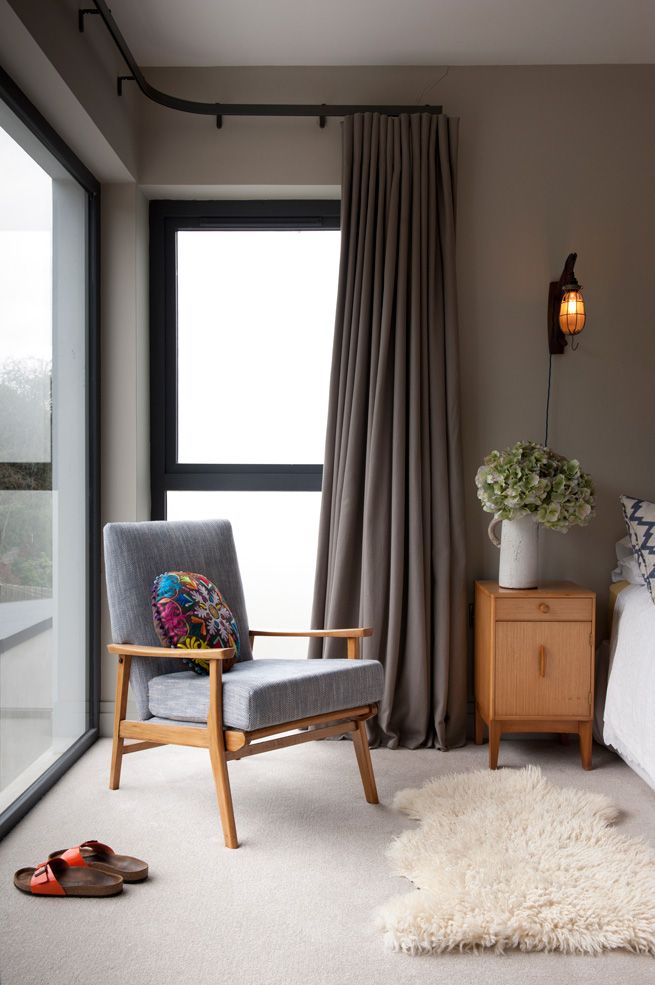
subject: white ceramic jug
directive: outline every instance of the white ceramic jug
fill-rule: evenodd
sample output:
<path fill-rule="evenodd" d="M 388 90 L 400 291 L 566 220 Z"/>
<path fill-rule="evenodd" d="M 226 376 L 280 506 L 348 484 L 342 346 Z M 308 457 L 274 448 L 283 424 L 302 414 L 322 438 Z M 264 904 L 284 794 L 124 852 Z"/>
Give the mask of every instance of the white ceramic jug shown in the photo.
<path fill-rule="evenodd" d="M 528 515 L 517 519 L 509 520 L 492 519 L 488 531 L 490 539 L 495 546 L 500 547 L 499 582 L 500 587 L 512 589 L 521 589 L 536 588 L 538 584 L 538 540 L 539 524 L 533 520 L 532 516 Z M 496 534 L 496 527 L 502 522 L 500 541 Z"/>

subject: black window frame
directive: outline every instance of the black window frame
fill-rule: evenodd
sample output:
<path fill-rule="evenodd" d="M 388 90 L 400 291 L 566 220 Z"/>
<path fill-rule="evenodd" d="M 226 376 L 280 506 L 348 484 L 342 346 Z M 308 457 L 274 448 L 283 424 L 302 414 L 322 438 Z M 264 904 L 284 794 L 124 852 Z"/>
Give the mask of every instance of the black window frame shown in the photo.
<path fill-rule="evenodd" d="M 204 201 L 155 200 L 150 203 L 150 403 L 151 427 L 151 519 L 166 519 L 166 500 L 168 491 L 203 491 L 226 490 L 261 491 L 321 491 L 323 464 L 279 464 L 181 463 L 177 461 L 177 336 L 176 239 L 178 231 L 201 230 L 267 230 L 340 229 L 340 200 L 326 200 Z"/>
<path fill-rule="evenodd" d="M 86 292 L 87 302 L 86 351 L 86 446 L 87 487 L 85 524 L 87 555 L 86 600 L 87 608 L 86 729 L 71 746 L 14 801 L 0 815 L 0 840 L 7 834 L 98 738 L 100 699 L 100 344 L 100 183 L 0 65 L 0 99 L 78 183 L 87 194 Z"/>

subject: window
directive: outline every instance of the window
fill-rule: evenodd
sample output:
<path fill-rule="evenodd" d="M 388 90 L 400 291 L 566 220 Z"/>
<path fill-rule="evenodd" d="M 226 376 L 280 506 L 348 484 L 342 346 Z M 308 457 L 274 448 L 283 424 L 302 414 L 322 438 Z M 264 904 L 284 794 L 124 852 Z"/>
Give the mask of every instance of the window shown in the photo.
<path fill-rule="evenodd" d="M 4 73 L 0 72 L 0 749 L 0 836 L 6 832 L 97 736 L 98 511 L 96 355 L 98 184 Z"/>
<path fill-rule="evenodd" d="M 173 519 L 219 517 L 232 521 L 251 624 L 256 627 L 308 628 L 311 611 L 340 246 L 339 202 L 153 202 L 151 208 L 152 482 L 153 517 Z M 307 642 L 258 640 L 257 656 L 304 656 Z"/>

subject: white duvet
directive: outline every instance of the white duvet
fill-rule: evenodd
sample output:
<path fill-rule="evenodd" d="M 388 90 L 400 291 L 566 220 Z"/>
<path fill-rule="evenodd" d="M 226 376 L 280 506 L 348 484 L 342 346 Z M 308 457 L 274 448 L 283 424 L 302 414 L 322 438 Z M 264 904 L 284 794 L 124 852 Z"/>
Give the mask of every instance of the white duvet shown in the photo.
<path fill-rule="evenodd" d="M 604 714 L 604 742 L 615 749 L 624 760 L 655 789 L 655 606 L 644 584 L 627 586 L 617 597 L 614 613 L 610 655 L 610 666 Z"/>

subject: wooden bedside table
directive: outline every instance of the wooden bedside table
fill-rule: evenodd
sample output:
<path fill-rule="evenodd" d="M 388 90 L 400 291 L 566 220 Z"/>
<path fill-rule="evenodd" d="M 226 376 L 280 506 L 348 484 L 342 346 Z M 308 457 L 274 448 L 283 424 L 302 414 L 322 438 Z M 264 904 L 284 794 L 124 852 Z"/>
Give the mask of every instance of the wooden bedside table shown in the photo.
<path fill-rule="evenodd" d="M 489 767 L 496 770 L 500 738 L 503 732 L 538 732 L 575 733 L 579 734 L 582 767 L 592 769 L 592 732 L 594 677 L 595 594 L 570 582 L 545 583 L 540 588 L 521 590 L 500 588 L 497 582 L 479 580 L 475 586 L 475 743 L 483 742 L 483 722 L 489 726 Z"/>

